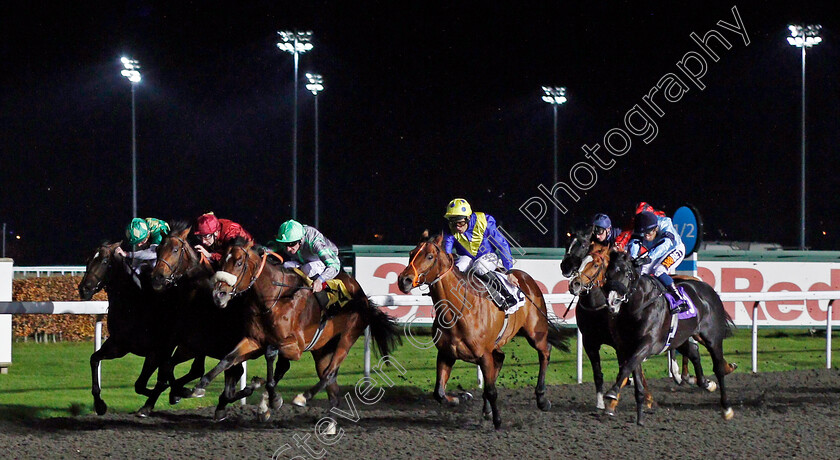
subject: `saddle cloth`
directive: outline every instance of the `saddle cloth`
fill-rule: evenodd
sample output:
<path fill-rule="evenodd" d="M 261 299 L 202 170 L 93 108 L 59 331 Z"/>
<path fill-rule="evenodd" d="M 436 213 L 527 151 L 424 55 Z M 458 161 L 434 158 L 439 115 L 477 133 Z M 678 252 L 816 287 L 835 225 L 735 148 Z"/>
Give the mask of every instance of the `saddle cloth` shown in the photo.
<path fill-rule="evenodd" d="M 335 305 L 342 307 L 348 303 L 352 298 L 343 281 L 339 279 L 331 279 L 326 281 L 326 287 L 322 292 L 326 293 L 328 300 L 324 308 L 326 309 Z M 313 280 L 307 276 L 304 272 L 297 268 L 293 270 L 306 281 L 307 286 L 311 287 L 313 283 Z"/>
<path fill-rule="evenodd" d="M 680 293 L 686 301 L 690 308 L 686 311 L 678 314 L 678 319 L 683 320 L 695 317 L 697 316 L 697 310 L 692 300 L 687 294 L 685 290 L 682 286 L 677 286 L 677 288 Z M 676 300 L 672 294 L 665 292 L 665 296 L 669 303 L 669 307 L 673 309 L 676 303 Z"/>

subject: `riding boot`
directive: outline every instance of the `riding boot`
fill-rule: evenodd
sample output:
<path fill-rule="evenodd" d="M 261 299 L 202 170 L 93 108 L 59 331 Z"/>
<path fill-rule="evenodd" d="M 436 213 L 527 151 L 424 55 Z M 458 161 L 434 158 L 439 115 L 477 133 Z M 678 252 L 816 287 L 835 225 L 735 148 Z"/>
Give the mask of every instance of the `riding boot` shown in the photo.
<path fill-rule="evenodd" d="M 690 307 L 685 299 L 681 294 L 677 288 L 676 284 L 670 284 L 667 288 L 669 292 L 674 296 L 675 303 L 671 311 L 672 314 L 680 313 L 688 311 Z"/>
<path fill-rule="evenodd" d="M 493 302 L 501 309 L 505 309 L 515 304 L 515 300 L 501 284 L 494 274 L 490 272 L 479 274 L 475 272 L 475 276 L 481 280 L 484 284 L 488 295 Z"/>

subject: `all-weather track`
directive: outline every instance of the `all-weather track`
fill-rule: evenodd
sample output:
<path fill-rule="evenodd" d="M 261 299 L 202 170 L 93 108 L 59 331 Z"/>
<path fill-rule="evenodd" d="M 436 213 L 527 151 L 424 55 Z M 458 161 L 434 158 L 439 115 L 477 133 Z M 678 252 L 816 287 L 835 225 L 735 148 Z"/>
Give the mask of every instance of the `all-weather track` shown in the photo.
<path fill-rule="evenodd" d="M 453 408 L 440 406 L 429 394 L 421 394 L 409 388 L 387 388 L 383 399 L 369 407 L 354 399 L 358 420 L 353 422 L 336 415 L 344 435 L 331 445 L 321 444 L 315 437 L 315 424 L 324 414 L 325 400 L 316 400 L 311 407 L 301 408 L 285 405 L 269 423 L 257 422 L 255 406 L 231 406 L 229 419 L 214 424 L 212 408 L 184 412 L 167 408 L 142 419 L 130 414 L 87 415 L 78 417 L 0 422 L 0 444 L 3 458 L 197 458 L 204 459 L 237 458 L 281 458 L 371 458 L 388 459 L 411 458 L 435 459 L 454 458 L 655 458 L 678 457 L 705 458 L 779 458 L 840 459 L 840 371 L 823 369 L 759 374 L 737 371 L 726 379 L 736 418 L 725 422 L 720 416 L 717 394 L 710 394 L 693 387 L 677 386 L 670 380 L 649 381 L 658 406 L 642 428 L 635 424 L 632 388 L 625 388 L 615 418 L 595 411 L 592 384 L 553 386 L 547 390 L 553 405 L 549 412 L 538 411 L 532 389 L 500 389 L 499 402 L 503 410 L 503 428 L 495 431 L 491 421 L 480 420 L 480 397 Z M 345 400 L 340 409 L 349 410 Z"/>

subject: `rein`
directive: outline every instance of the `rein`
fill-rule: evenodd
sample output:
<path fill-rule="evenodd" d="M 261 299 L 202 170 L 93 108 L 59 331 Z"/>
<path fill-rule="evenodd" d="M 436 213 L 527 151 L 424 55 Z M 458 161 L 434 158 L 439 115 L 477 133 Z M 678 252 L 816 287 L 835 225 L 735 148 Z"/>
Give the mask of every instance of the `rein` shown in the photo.
<path fill-rule="evenodd" d="M 164 280 L 164 284 L 169 285 L 171 284 L 176 285 L 179 276 L 176 271 L 176 268 L 180 267 L 183 256 L 189 246 L 183 238 L 174 235 L 169 238 L 173 238 L 182 244 L 181 250 L 175 263 L 171 264 L 164 259 L 158 257 L 158 263 L 161 263 L 169 269 L 170 273 Z M 202 253 L 202 261 L 205 259 Z"/>

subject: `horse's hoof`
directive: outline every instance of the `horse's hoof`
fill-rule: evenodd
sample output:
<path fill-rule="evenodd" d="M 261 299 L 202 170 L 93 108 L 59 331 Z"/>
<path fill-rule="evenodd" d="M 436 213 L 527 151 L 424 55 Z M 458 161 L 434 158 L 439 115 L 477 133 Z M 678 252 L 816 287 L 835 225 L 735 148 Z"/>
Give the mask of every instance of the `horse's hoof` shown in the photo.
<path fill-rule="evenodd" d="M 205 396 L 206 392 L 207 391 L 203 388 L 195 388 L 191 393 L 190 397 L 195 398 L 200 398 Z"/>
<path fill-rule="evenodd" d="M 482 417 L 483 415 L 484 420 L 491 420 L 492 418 L 492 411 L 490 412 L 483 412 Z"/>
<path fill-rule="evenodd" d="M 142 406 L 135 414 L 136 416 L 141 418 L 145 418 L 149 416 L 151 412 L 152 408 L 146 406 Z"/>
<path fill-rule="evenodd" d="M 618 400 L 618 396 L 615 392 L 611 391 L 609 391 L 604 395 L 604 399 L 612 401 L 616 401 Z"/>
<path fill-rule="evenodd" d="M 94 404 L 95 411 L 97 415 L 104 415 L 107 411 L 107 404 L 102 400 L 96 400 Z"/>
<path fill-rule="evenodd" d="M 181 399 L 181 397 L 170 393 L 169 398 L 169 404 L 171 405 L 175 405 L 179 403 Z"/>
<path fill-rule="evenodd" d="M 496 430 L 500 430 L 502 425 L 501 418 L 499 417 L 495 417 L 493 421 L 494 425 L 494 427 Z"/>
<path fill-rule="evenodd" d="M 452 396 L 454 397 L 447 397 L 446 401 L 447 405 L 452 407 L 457 406 L 460 404 L 460 399 L 457 397 Z"/>
<path fill-rule="evenodd" d="M 713 381 L 707 381 L 706 385 L 704 387 L 705 390 L 711 393 L 712 392 L 714 392 L 717 388 L 717 384 Z"/>
<path fill-rule="evenodd" d="M 596 393 L 596 409 L 601 410 L 603 410 L 605 407 L 604 401 L 604 397 L 602 393 Z"/>
<path fill-rule="evenodd" d="M 543 411 L 549 411 L 551 407 L 551 402 L 547 399 L 543 399 L 542 401 L 538 401 L 538 408 Z"/>
<path fill-rule="evenodd" d="M 299 394 L 292 400 L 292 404 L 299 407 L 305 407 L 307 403 L 307 399 L 302 395 L 304 394 Z"/>
<path fill-rule="evenodd" d="M 227 413 L 226 409 L 217 409 L 215 412 L 214 417 L 214 421 L 216 422 L 220 422 L 226 419 L 227 417 Z"/>
<path fill-rule="evenodd" d="M 474 398 L 472 394 L 468 392 L 463 392 L 459 397 L 465 401 L 469 401 L 473 399 Z"/>
<path fill-rule="evenodd" d="M 265 380 L 260 377 L 256 376 L 251 379 L 251 384 L 253 387 L 253 389 L 257 389 L 265 385 Z"/>
<path fill-rule="evenodd" d="M 639 419 L 638 419 L 636 423 L 639 426 L 644 426 L 645 424 L 643 420 Z"/>
<path fill-rule="evenodd" d="M 269 421 L 271 417 L 271 412 L 267 410 L 264 412 L 260 412 L 258 413 L 258 417 L 259 421 L 263 423 Z"/>
<path fill-rule="evenodd" d="M 274 400 L 271 405 L 271 409 L 277 411 L 283 406 L 284 401 L 281 395 L 277 394 Z"/>
<path fill-rule="evenodd" d="M 722 411 L 722 418 L 727 421 L 732 419 L 734 416 L 734 410 L 730 407 Z"/>

